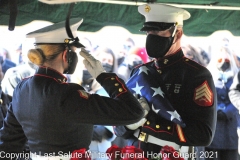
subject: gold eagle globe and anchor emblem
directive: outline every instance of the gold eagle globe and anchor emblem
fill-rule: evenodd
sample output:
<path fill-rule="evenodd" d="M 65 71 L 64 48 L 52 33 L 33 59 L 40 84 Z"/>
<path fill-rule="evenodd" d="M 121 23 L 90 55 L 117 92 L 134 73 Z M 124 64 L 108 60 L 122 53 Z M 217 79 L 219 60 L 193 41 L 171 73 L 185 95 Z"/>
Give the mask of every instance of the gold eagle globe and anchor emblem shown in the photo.
<path fill-rule="evenodd" d="M 67 45 L 70 41 L 70 40 L 66 38 L 64 41 Z"/>
<path fill-rule="evenodd" d="M 146 5 L 145 8 L 145 12 L 147 12 L 148 13 L 151 9 L 149 5 Z"/>

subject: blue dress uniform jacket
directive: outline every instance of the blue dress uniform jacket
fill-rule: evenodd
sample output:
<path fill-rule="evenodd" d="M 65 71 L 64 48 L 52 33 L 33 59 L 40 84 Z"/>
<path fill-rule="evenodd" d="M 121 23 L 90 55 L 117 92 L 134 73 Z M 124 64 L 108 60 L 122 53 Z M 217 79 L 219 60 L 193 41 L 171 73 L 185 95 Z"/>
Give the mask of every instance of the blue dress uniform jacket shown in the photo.
<path fill-rule="evenodd" d="M 115 73 L 102 73 L 97 78 L 98 82 L 104 87 L 112 99 L 108 97 L 102 97 L 96 94 L 91 95 L 85 92 L 83 88 L 80 85 L 71 83 L 66 83 L 66 77 L 52 68 L 40 67 L 36 73 L 32 77 L 25 79 L 18 84 L 14 92 L 12 104 L 9 109 L 6 118 L 4 122 L 3 127 L 0 131 L 0 150 L 2 154 L 8 152 L 21 152 L 26 141 L 28 142 L 30 151 L 39 155 L 52 154 L 61 156 L 64 153 L 68 154 L 75 150 L 82 148 L 88 149 L 92 136 L 93 124 L 106 125 L 120 125 L 133 123 L 141 119 L 143 115 L 143 111 L 141 106 L 138 102 L 127 89 L 123 81 L 117 77 Z"/>
<path fill-rule="evenodd" d="M 165 85 L 161 86 L 161 88 L 166 87 L 166 96 L 172 105 L 179 114 L 186 125 L 184 128 L 170 121 L 160 117 L 151 109 L 147 116 L 147 120 L 144 125 L 140 128 L 140 132 L 146 133 L 142 136 L 140 133 L 139 137 L 141 141 L 136 138 L 133 135 L 135 131 L 130 130 L 124 126 L 115 126 L 114 130 L 115 130 L 117 136 L 121 136 L 130 140 L 128 145 L 134 145 L 146 151 L 150 151 L 155 153 L 159 153 L 162 144 L 156 145 L 148 142 L 148 136 L 150 135 L 162 140 L 175 143 L 182 146 L 206 146 L 210 144 L 214 135 L 216 120 L 216 92 L 211 73 L 206 68 L 183 56 L 182 50 L 178 50 L 177 53 L 165 57 L 161 59 L 144 64 L 145 66 L 153 68 L 156 70 L 157 77 L 160 77 Z M 133 70 L 131 76 L 138 68 Z"/>

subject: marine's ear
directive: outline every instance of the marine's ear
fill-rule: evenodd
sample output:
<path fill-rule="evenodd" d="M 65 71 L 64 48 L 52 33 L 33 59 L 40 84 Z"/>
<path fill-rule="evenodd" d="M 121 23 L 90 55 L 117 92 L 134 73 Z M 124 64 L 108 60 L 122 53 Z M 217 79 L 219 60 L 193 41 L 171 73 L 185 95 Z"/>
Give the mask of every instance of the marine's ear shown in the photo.
<path fill-rule="evenodd" d="M 67 49 L 63 51 L 63 60 L 66 62 L 68 62 L 68 50 Z"/>

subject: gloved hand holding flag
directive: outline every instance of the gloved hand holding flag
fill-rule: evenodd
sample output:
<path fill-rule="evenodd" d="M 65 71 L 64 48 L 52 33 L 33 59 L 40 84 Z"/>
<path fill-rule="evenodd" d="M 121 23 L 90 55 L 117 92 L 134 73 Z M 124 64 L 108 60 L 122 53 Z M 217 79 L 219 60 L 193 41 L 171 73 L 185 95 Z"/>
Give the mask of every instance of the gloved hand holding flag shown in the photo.
<path fill-rule="evenodd" d="M 131 77 L 126 84 L 127 84 L 128 89 L 133 93 L 134 93 L 138 94 L 142 96 L 148 101 L 149 105 L 154 112 L 158 115 L 168 120 L 180 125 L 181 127 L 185 127 L 186 125 L 182 120 L 180 116 L 177 112 L 173 107 L 169 101 L 165 96 L 165 94 L 162 90 L 160 86 L 161 86 L 161 82 L 159 82 L 159 78 L 157 79 L 156 79 L 154 74 L 160 74 L 155 70 L 146 66 L 142 66 L 138 68 L 138 69 Z"/>

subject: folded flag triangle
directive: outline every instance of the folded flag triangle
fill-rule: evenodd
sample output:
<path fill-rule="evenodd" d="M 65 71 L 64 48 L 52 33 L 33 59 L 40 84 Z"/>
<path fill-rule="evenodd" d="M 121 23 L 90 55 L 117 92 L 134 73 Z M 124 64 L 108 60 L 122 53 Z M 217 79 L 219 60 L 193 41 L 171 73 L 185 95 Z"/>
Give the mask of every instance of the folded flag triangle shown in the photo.
<path fill-rule="evenodd" d="M 162 81 L 158 78 L 156 78 L 156 74 L 160 74 L 156 71 L 156 69 L 145 66 L 142 66 L 138 68 L 138 69 L 130 78 L 127 82 L 126 84 L 129 90 L 133 93 L 139 94 L 139 95 L 145 97 L 148 102 L 151 109 L 152 110 L 158 115 L 168 120 L 180 125 L 181 127 L 185 127 L 186 125 L 182 120 L 180 116 L 176 110 L 173 107 L 165 95 L 162 88 L 165 87 L 162 83 Z"/>

